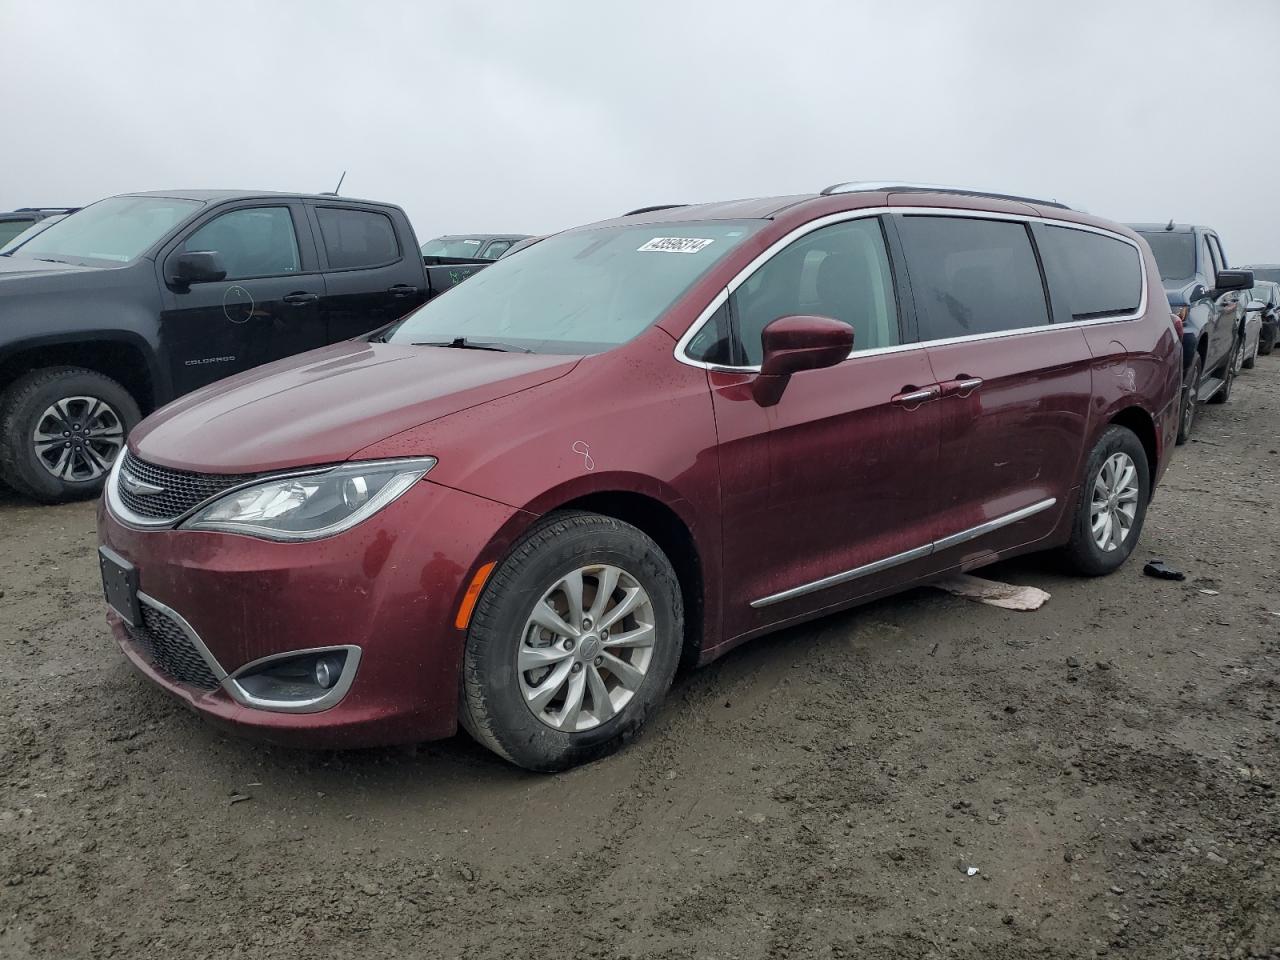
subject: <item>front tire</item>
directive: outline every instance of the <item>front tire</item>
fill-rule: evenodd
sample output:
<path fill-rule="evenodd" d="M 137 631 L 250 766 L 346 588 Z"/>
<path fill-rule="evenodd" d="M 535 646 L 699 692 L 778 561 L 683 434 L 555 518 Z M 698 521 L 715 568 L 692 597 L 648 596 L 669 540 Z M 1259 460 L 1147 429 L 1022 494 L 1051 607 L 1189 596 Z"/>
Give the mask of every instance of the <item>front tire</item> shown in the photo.
<path fill-rule="evenodd" d="M 680 586 L 669 560 L 653 540 L 637 528 L 611 517 L 581 512 L 552 513 L 533 528 L 495 569 L 478 600 L 468 631 L 464 656 L 460 716 L 463 725 L 479 742 L 519 766 L 536 771 L 558 771 L 603 757 L 635 737 L 670 687 L 680 657 L 684 632 Z"/>
<path fill-rule="evenodd" d="M 1176 441 L 1176 445 L 1183 445 L 1190 439 L 1198 409 L 1199 400 L 1198 395 L 1200 376 L 1202 368 L 1202 362 L 1198 352 L 1185 376 L 1181 397 L 1179 426 Z"/>
<path fill-rule="evenodd" d="M 1125 427 L 1112 424 L 1103 434 L 1089 457 L 1073 524 L 1071 538 L 1063 551 L 1068 566 L 1076 573 L 1087 576 L 1106 575 L 1119 568 L 1131 554 L 1141 534 L 1150 493 L 1150 475 L 1145 449 L 1136 435 Z"/>
<path fill-rule="evenodd" d="M 0 476 L 16 491 L 47 504 L 94 497 L 101 491 L 112 463 L 123 448 L 127 434 L 142 419 L 137 403 L 122 385 L 101 374 L 78 367 L 50 367 L 32 371 L 15 381 L 0 399 Z"/>

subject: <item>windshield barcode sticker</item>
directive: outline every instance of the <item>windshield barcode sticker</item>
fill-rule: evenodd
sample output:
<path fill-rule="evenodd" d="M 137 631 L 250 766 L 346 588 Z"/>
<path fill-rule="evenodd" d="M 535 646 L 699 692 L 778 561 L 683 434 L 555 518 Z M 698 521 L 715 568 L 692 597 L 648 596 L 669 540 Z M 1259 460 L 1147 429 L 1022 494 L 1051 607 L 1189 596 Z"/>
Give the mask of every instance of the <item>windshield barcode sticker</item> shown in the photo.
<path fill-rule="evenodd" d="M 696 253 L 713 242 L 713 239 L 707 239 L 676 237 L 658 237 L 650 240 L 636 250 L 639 252 L 664 252 L 690 254 Z"/>

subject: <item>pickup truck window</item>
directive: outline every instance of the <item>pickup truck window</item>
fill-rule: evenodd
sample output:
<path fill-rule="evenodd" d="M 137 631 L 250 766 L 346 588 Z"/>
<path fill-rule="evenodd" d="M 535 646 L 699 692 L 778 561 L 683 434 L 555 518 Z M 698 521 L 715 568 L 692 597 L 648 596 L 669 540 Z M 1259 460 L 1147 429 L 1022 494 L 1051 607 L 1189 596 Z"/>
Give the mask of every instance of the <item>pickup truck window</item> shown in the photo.
<path fill-rule="evenodd" d="M 200 201 L 144 196 L 118 196 L 95 203 L 51 226 L 26 242 L 22 248 L 22 257 L 88 264 L 95 262 L 126 263 L 135 259 L 204 204 Z"/>
<path fill-rule="evenodd" d="M 1195 239 L 1193 234 L 1188 232 L 1159 231 L 1161 232 L 1144 232 L 1140 234 L 1148 243 L 1156 259 L 1162 280 L 1187 280 L 1195 275 Z"/>
<path fill-rule="evenodd" d="M 513 349 L 542 353 L 576 354 L 602 352 L 634 338 L 659 318 L 690 286 L 763 225 L 764 221 L 718 220 L 604 227 L 558 234 L 525 249 L 519 256 L 499 260 L 425 305 L 384 335 L 391 343 L 446 344 L 461 338 L 474 343 L 497 343 Z"/>
<path fill-rule="evenodd" d="M 389 217 L 378 212 L 322 207 L 316 210 L 329 267 L 333 269 L 352 269 L 386 264 L 399 259 L 400 252 L 393 225 Z"/>
<path fill-rule="evenodd" d="M 234 210 L 216 217 L 190 235 L 182 247 L 187 251 L 213 251 L 220 254 L 227 270 L 226 280 L 232 280 L 297 273 L 299 269 L 299 254 L 289 207 L 261 207 Z"/>

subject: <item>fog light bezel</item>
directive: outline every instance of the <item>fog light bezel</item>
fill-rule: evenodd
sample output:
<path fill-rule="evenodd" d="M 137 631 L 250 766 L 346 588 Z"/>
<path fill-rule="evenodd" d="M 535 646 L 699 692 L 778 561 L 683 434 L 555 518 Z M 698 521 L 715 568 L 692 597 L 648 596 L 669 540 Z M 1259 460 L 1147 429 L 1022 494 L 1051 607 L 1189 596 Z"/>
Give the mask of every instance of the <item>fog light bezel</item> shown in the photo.
<path fill-rule="evenodd" d="M 361 658 L 361 647 L 354 645 L 331 645 L 278 652 L 255 660 L 230 673 L 223 682 L 223 688 L 237 703 L 256 709 L 286 713 L 312 713 L 330 709 L 343 699 L 354 681 Z M 324 654 L 341 654 L 343 659 L 339 676 L 330 688 L 322 688 L 314 682 L 314 663 L 304 671 L 315 687 L 317 696 L 297 699 L 274 699 L 256 694 L 241 682 L 252 677 L 286 665 L 290 661 L 306 658 L 316 660 Z"/>

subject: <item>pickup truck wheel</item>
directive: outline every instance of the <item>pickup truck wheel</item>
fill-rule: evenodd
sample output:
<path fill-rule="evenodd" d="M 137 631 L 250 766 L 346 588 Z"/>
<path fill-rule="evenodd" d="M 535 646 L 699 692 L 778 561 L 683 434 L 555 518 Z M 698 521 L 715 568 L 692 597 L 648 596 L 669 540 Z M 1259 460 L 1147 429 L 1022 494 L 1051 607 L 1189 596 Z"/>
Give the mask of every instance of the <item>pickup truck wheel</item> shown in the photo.
<path fill-rule="evenodd" d="M 1141 534 L 1150 491 L 1149 469 L 1145 449 L 1136 435 L 1125 427 L 1111 424 L 1105 431 L 1089 457 L 1069 541 L 1063 552 L 1069 568 L 1080 575 L 1093 576 L 1109 574 L 1122 565 L 1132 552 Z"/>
<path fill-rule="evenodd" d="M 97 496 L 115 458 L 122 451 L 128 431 L 141 419 L 140 409 L 127 390 L 116 381 L 87 369 L 71 367 L 51 367 L 33 371 L 15 381 L 0 399 L 0 476 L 17 491 L 47 504 Z"/>
<path fill-rule="evenodd" d="M 1223 404 L 1229 401 L 1232 391 L 1236 375 L 1242 363 L 1243 342 L 1241 338 L 1237 337 L 1233 344 L 1231 353 L 1223 369 L 1223 386 L 1210 398 L 1209 403 Z"/>
<path fill-rule="evenodd" d="M 1185 375 L 1180 403 L 1180 416 L 1176 444 L 1181 445 L 1186 443 L 1190 438 L 1198 408 L 1198 393 L 1201 370 L 1201 359 L 1198 352 Z"/>
<path fill-rule="evenodd" d="M 529 532 L 497 566 L 481 594 L 469 627 L 464 654 L 460 714 L 463 725 L 480 743 L 519 766 L 538 771 L 556 771 L 603 757 L 634 737 L 667 692 L 680 659 L 683 631 L 681 594 L 673 567 L 656 543 L 637 528 L 610 517 L 582 512 L 552 513 Z"/>

